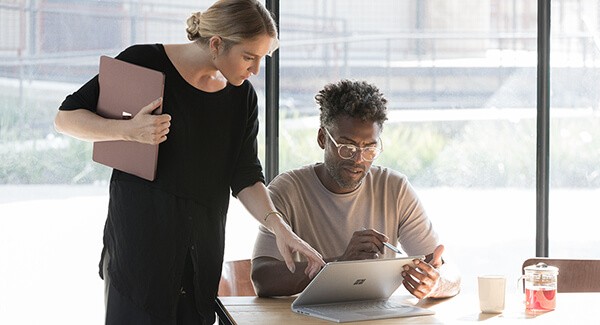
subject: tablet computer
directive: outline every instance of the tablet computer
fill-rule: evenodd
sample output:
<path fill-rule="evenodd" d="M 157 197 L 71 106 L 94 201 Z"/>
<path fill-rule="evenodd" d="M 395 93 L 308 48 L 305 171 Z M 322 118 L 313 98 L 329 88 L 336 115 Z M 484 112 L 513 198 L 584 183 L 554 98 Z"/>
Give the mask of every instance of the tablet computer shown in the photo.
<path fill-rule="evenodd" d="M 432 311 L 407 304 L 389 303 L 389 299 L 402 283 L 403 278 L 401 274 L 405 265 L 414 265 L 413 259 L 424 259 L 424 256 L 410 256 L 391 259 L 382 259 L 330 262 L 326 265 L 297 298 L 292 304 L 292 310 L 295 312 L 336 322 L 357 321 L 375 319 L 424 315 L 432 315 Z"/>

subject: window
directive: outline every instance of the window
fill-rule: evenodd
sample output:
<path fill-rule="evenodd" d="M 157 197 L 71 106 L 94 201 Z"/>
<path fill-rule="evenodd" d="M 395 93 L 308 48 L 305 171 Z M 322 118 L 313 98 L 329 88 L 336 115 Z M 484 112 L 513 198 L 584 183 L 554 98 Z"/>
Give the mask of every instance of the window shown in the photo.
<path fill-rule="evenodd" d="M 536 57 L 536 1 L 378 1 L 376 5 L 362 1 L 315 1 L 311 3 L 281 2 L 280 97 L 280 171 L 323 160 L 323 153 L 316 143 L 319 111 L 313 97 L 325 84 L 345 78 L 360 79 L 376 84 L 389 100 L 389 117 L 382 134 L 385 150 L 375 163 L 395 169 L 405 174 L 416 188 L 449 254 L 462 270 L 465 290 L 473 289 L 477 273 L 500 273 L 517 278 L 521 261 L 535 253 Z"/>
<path fill-rule="evenodd" d="M 389 101 L 390 114 L 382 136 L 386 149 L 376 162 L 406 174 L 419 193 L 450 257 L 462 270 L 464 290 L 475 289 L 477 273 L 501 273 L 516 281 L 522 260 L 535 254 L 536 110 L 536 38 L 537 0 L 382 0 L 375 2 L 352 0 L 308 0 L 304 1 L 280 1 L 280 26 L 279 171 L 283 171 L 322 160 L 322 150 L 317 146 L 318 111 L 313 96 L 326 84 L 343 78 L 362 79 L 377 85 Z M 0 2 L 0 256 L 4 257 L 0 266 L 0 323 L 10 323 L 26 314 L 42 323 L 59 319 L 65 324 L 103 322 L 103 283 L 96 276 L 106 212 L 110 170 L 91 161 L 91 144 L 58 135 L 51 123 L 62 100 L 96 73 L 100 54 L 115 55 L 133 43 L 185 43 L 184 21 L 191 12 L 205 9 L 213 0 L 141 0 L 137 1 L 7 0 Z M 552 2 L 551 127 L 550 256 L 563 257 L 599 258 L 595 199 L 600 193 L 599 102 L 597 87 L 599 68 L 600 3 L 590 0 L 557 0 Z M 257 225 L 237 200 L 232 198 L 228 218 L 225 260 L 249 258 Z M 259 95 L 260 116 L 259 151 L 264 160 L 264 62 L 261 74 L 252 81 Z M 38 311 L 31 315 L 29 305 L 35 305 Z M 59 306 L 70 306 L 67 314 Z"/>
<path fill-rule="evenodd" d="M 91 161 L 92 145 L 55 133 L 52 122 L 62 100 L 97 73 L 100 54 L 114 56 L 130 45 L 137 43 L 186 43 L 185 20 L 190 13 L 207 8 L 214 1 L 91 1 L 51 0 L 33 1 L 9 0 L 0 2 L 0 257 L 0 293 L 0 323 L 12 323 L 26 315 L 35 323 L 90 324 L 102 324 L 104 316 L 103 283 L 97 275 L 108 201 L 108 184 L 110 169 Z M 232 198 L 230 224 L 235 226 L 233 231 L 256 228 L 242 206 Z M 238 241 L 231 234 L 226 253 L 233 258 L 240 247 L 252 246 L 248 242 Z M 264 74 L 252 80 L 260 98 L 264 98 Z M 37 309 L 33 315 L 29 310 L 32 305 Z M 260 109 L 264 116 L 264 99 Z M 59 306 L 68 306 L 69 313 Z M 258 136 L 264 138 L 264 129 Z"/>
<path fill-rule="evenodd" d="M 582 1 L 563 0 L 553 2 L 552 11 L 551 52 L 550 57 L 551 61 L 550 160 L 549 239 L 550 256 L 561 257 L 596 258 L 600 256 L 599 246 L 600 242 L 594 230 L 600 225 L 597 217 L 600 213 L 600 209 L 595 201 L 600 193 L 600 120 L 599 107 L 600 99 L 596 80 L 600 74 L 600 22 L 598 14 L 600 7 L 597 1 L 586 0 Z"/>

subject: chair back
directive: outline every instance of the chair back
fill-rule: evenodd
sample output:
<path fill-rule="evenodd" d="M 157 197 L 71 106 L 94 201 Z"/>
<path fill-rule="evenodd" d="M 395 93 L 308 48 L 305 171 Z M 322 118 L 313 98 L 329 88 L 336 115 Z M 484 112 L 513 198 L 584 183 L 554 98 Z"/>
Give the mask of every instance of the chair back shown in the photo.
<path fill-rule="evenodd" d="M 223 263 L 223 267 L 218 292 L 218 296 L 257 296 L 251 280 L 251 259 L 246 259 L 244 260 L 228 261 Z"/>
<path fill-rule="evenodd" d="M 522 266 L 522 274 L 524 274 L 524 268 L 542 262 L 559 268 L 559 272 L 557 282 L 557 292 L 600 292 L 600 260 L 580 259 L 561 259 L 537 257 L 525 260 Z"/>

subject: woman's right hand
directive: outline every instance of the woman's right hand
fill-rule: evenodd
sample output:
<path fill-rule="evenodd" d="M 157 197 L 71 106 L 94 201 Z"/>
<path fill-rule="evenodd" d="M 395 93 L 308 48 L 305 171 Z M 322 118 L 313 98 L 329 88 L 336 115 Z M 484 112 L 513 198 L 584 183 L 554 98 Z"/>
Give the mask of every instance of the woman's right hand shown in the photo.
<path fill-rule="evenodd" d="M 167 114 L 153 115 L 152 112 L 162 104 L 162 98 L 159 98 L 141 109 L 130 121 L 131 127 L 126 140 L 149 144 L 158 144 L 163 142 L 167 139 L 167 135 L 169 132 L 171 116 Z"/>

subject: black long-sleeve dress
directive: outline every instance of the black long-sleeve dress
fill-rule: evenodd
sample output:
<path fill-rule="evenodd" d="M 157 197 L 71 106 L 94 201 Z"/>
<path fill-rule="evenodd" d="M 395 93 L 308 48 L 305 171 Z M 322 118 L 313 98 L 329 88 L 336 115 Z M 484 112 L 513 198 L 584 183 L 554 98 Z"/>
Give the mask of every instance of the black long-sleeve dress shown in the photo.
<path fill-rule="evenodd" d="M 201 91 L 187 83 L 169 60 L 162 44 L 132 46 L 120 53 L 116 58 L 166 73 L 162 112 L 172 115 L 170 131 L 165 142 L 160 144 L 156 180 L 151 182 L 117 170 L 113 171 L 110 183 L 110 198 L 104 234 L 104 252 L 108 252 L 110 257 L 108 269 L 112 285 L 124 296 L 129 298 L 139 307 L 160 318 L 174 317 L 186 255 L 190 253 L 194 268 L 197 307 L 209 324 L 214 321 L 213 307 L 223 260 L 225 224 L 230 192 L 235 196 L 243 189 L 265 179 L 257 155 L 258 111 L 257 96 L 251 84 L 247 80 L 240 86 L 227 85 L 224 89 L 213 93 Z M 97 75 L 63 101 L 60 110 L 70 110 L 84 108 L 92 111 L 96 109 L 99 89 Z M 131 85 L 131 92 L 136 91 L 137 85 Z"/>

